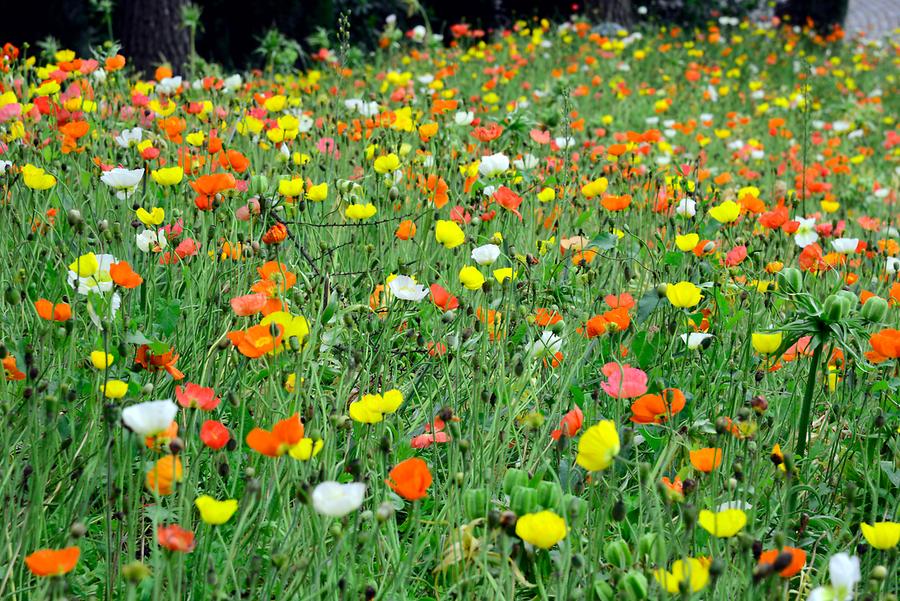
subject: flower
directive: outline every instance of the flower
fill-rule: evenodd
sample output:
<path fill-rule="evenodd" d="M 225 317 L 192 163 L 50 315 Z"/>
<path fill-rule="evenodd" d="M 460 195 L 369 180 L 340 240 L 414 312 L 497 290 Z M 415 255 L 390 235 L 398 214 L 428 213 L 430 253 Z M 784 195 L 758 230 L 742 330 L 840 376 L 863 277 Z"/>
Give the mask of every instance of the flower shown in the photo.
<path fill-rule="evenodd" d="M 459 303 L 457 297 L 453 296 L 445 289 L 440 285 L 435 283 L 430 286 L 430 290 L 432 297 L 432 302 L 443 311 L 450 311 L 459 307 Z"/>
<path fill-rule="evenodd" d="M 693 467 L 700 471 L 707 473 L 718 467 L 722 461 L 722 450 L 717 448 L 700 448 L 702 449 L 692 450 L 689 453 L 690 461 Z"/>
<path fill-rule="evenodd" d="M 461 227 L 455 221 L 449 220 L 437 220 L 435 228 L 435 238 L 438 243 L 443 245 L 446 249 L 452 249 L 464 243 L 465 239 L 465 235 Z"/>
<path fill-rule="evenodd" d="M 429 289 L 424 286 L 417 283 L 412 277 L 401 275 L 395 277 L 388 282 L 388 287 L 393 295 L 398 299 L 418 302 L 425 298 L 429 293 Z"/>
<path fill-rule="evenodd" d="M 783 578 L 790 578 L 799 573 L 806 564 L 806 552 L 801 549 L 790 547 L 785 547 L 779 551 L 776 549 L 767 550 L 762 552 L 758 560 L 758 565 L 773 564 L 780 555 L 785 553 L 790 554 L 791 560 L 789 564 L 778 573 Z"/>
<path fill-rule="evenodd" d="M 208 495 L 202 495 L 196 499 L 194 504 L 200 512 L 201 518 L 204 522 L 210 525 L 220 525 L 226 523 L 238 509 L 238 501 L 233 499 L 219 501 Z"/>
<path fill-rule="evenodd" d="M 226 427 L 218 421 L 214 420 L 207 420 L 201 425 L 200 435 L 200 439 L 206 446 L 216 450 L 223 448 L 229 441 L 231 437 L 230 433 Z"/>
<path fill-rule="evenodd" d="M 276 354 L 288 348 L 291 343 L 291 338 L 296 338 L 298 344 L 302 345 L 309 334 L 309 324 L 305 317 L 300 315 L 294 315 L 285 311 L 273 311 L 261 320 L 260 325 L 271 328 L 273 323 L 280 331 L 280 340 L 276 342 L 274 349 L 270 352 Z"/>
<path fill-rule="evenodd" d="M 607 382 L 601 382 L 601 388 L 609 395 L 614 398 L 635 398 L 647 392 L 647 375 L 642 370 L 610 361 L 602 367 L 602 372 L 607 378 Z"/>
<path fill-rule="evenodd" d="M 861 531 L 867 542 L 873 547 L 880 550 L 884 550 L 891 549 L 897 546 L 900 541 L 900 523 L 884 521 L 883 522 L 861 523 L 860 526 Z"/>
<path fill-rule="evenodd" d="M 798 226 L 794 233 L 794 239 L 797 246 L 804 248 L 813 244 L 820 238 L 816 230 L 816 226 L 815 219 L 798 218 L 797 220 Z"/>
<path fill-rule="evenodd" d="M 184 169 L 179 166 L 174 166 L 172 167 L 166 167 L 151 171 L 151 179 L 161 186 L 172 186 L 176 185 L 182 181 L 184 176 Z"/>
<path fill-rule="evenodd" d="M 42 169 L 30 164 L 26 164 L 21 170 L 23 176 L 23 180 L 26 186 L 31 189 L 41 191 L 51 188 L 55 185 L 57 180 L 54 176 L 47 173 Z"/>
<path fill-rule="evenodd" d="M 701 289 L 692 283 L 686 281 L 682 281 L 676 284 L 668 284 L 666 287 L 666 295 L 669 301 L 673 306 L 681 308 L 690 308 L 696 306 L 702 298 Z"/>
<path fill-rule="evenodd" d="M 414 457 L 401 462 L 390 471 L 389 478 L 385 480 L 386 484 L 399 495 L 408 500 L 413 501 L 424 498 L 427 494 L 427 490 L 432 482 L 432 476 L 426 463 L 421 459 Z"/>
<path fill-rule="evenodd" d="M 673 564 L 670 572 L 660 568 L 654 571 L 654 576 L 661 587 L 671 594 L 679 594 L 683 581 L 690 592 L 698 592 L 706 586 L 709 580 L 709 563 L 706 559 L 689 558 L 685 560 L 676 560 Z"/>
<path fill-rule="evenodd" d="M 45 320 L 50 321 L 64 322 L 70 320 L 72 316 L 71 306 L 67 303 L 58 303 L 54 305 L 52 302 L 46 299 L 40 299 L 33 304 L 38 316 Z"/>
<path fill-rule="evenodd" d="M 554 440 L 558 440 L 563 436 L 572 437 L 581 429 L 584 417 L 581 409 L 576 404 L 575 408 L 566 413 L 560 421 L 560 428 L 552 431 L 551 436 Z"/>
<path fill-rule="evenodd" d="M 690 234 L 676 235 L 675 242 L 677 247 L 684 252 L 690 252 L 699 244 L 700 238 L 698 234 L 694 233 L 688 233 Z"/>
<path fill-rule="evenodd" d="M 136 211 L 136 216 L 141 223 L 148 227 L 152 226 L 159 225 L 165 220 L 165 210 L 160 207 L 156 207 L 149 211 L 140 206 Z"/>
<path fill-rule="evenodd" d="M 608 180 L 603 176 L 584 185 L 581 189 L 582 194 L 587 198 L 590 199 L 603 194 L 606 190 L 608 186 Z"/>
<path fill-rule="evenodd" d="M 896 359 L 900 357 L 900 330 L 890 328 L 886 328 L 870 336 L 869 342 L 874 351 L 883 357 Z"/>
<path fill-rule="evenodd" d="M 721 538 L 728 538 L 735 535 L 746 525 L 747 519 L 746 514 L 740 509 L 726 509 L 715 513 L 708 510 L 703 510 L 699 513 L 698 522 L 703 529 L 715 536 Z"/>
<path fill-rule="evenodd" d="M 725 224 L 733 222 L 737 219 L 740 213 L 740 205 L 732 200 L 727 200 L 709 209 L 708 214 L 720 223 L 725 223 Z"/>
<path fill-rule="evenodd" d="M 685 407 L 686 401 L 684 394 L 678 389 L 672 388 L 666 388 L 660 395 L 654 394 L 647 394 L 640 397 L 631 405 L 632 414 L 631 421 L 640 424 L 657 424 L 664 423 L 670 417 L 678 413 Z"/>
<path fill-rule="evenodd" d="M 152 436 L 168 428 L 178 411 L 178 406 L 169 399 L 139 403 L 123 409 L 121 417 L 124 425 L 141 438 Z"/>
<path fill-rule="evenodd" d="M 694 332 L 692 333 L 682 334 L 681 338 L 685 343 L 689 350 L 696 350 L 703 346 L 706 340 L 713 338 L 712 334 L 700 332 Z"/>
<path fill-rule="evenodd" d="M 116 197 L 123 200 L 131 196 L 143 177 L 144 173 L 144 168 L 132 170 L 121 168 L 114 168 L 101 174 L 101 181 L 116 191 Z"/>
<path fill-rule="evenodd" d="M 375 171 L 380 174 L 386 174 L 397 170 L 400 166 L 400 161 L 398 156 L 394 153 L 389 153 L 391 154 L 380 156 L 374 160 L 374 167 Z"/>
<path fill-rule="evenodd" d="M 183 469 L 180 458 L 174 455 L 167 455 L 157 460 L 146 475 L 145 484 L 148 489 L 160 495 L 168 495 L 174 492 L 173 483 L 182 481 Z"/>
<path fill-rule="evenodd" d="M 751 342 L 754 349 L 761 354 L 767 355 L 775 353 L 780 347 L 783 340 L 783 336 L 781 332 L 772 333 L 754 332 L 751 336 Z"/>
<path fill-rule="evenodd" d="M 118 399 L 124 397 L 127 392 L 128 387 L 128 383 L 120 380 L 116 380 L 107 380 L 102 386 L 102 390 L 106 398 L 113 399 Z"/>
<path fill-rule="evenodd" d="M 576 463 L 589 471 L 599 471 L 607 469 L 620 451 L 620 440 L 614 423 L 610 420 L 604 420 L 588 428 L 579 440 Z"/>
<path fill-rule="evenodd" d="M 485 281 L 484 276 L 480 273 L 476 267 L 470 266 L 464 266 L 459 273 L 459 278 L 462 284 L 469 290 L 480 290 Z"/>
<path fill-rule="evenodd" d="M 93 351 L 90 355 L 91 362 L 94 367 L 99 370 L 107 369 L 114 361 L 114 356 L 103 351 Z"/>
<path fill-rule="evenodd" d="M 257 452 L 270 457 L 277 457 L 286 453 L 299 443 L 304 436 L 304 427 L 297 413 L 276 423 L 271 432 L 257 427 L 253 428 L 246 437 L 247 444 Z"/>
<path fill-rule="evenodd" d="M 361 399 L 350 404 L 349 412 L 350 417 L 356 421 L 369 424 L 377 423 L 383 420 L 384 414 L 394 413 L 402 404 L 404 400 L 402 393 L 396 389 L 392 389 L 380 394 L 369 394 L 363 395 Z"/>
<path fill-rule="evenodd" d="M 509 169 L 510 163 L 509 158 L 500 152 L 495 154 L 482 157 L 478 167 L 479 174 L 484 177 L 491 178 L 504 172 Z"/>
<path fill-rule="evenodd" d="M 853 599 L 855 586 L 861 579 L 859 563 L 859 558 L 845 553 L 839 553 L 829 558 L 830 585 L 817 587 L 810 592 L 807 601 L 849 601 Z"/>
<path fill-rule="evenodd" d="M 855 252 L 859 244 L 859 239 L 855 238 L 838 238 L 831 241 L 831 245 L 835 252 L 842 254 L 849 254 Z"/>
<path fill-rule="evenodd" d="M 537 359 L 542 359 L 555 356 L 561 350 L 562 344 L 562 338 L 551 331 L 546 330 L 541 333 L 540 338 L 528 344 L 526 348 L 526 353 L 531 357 Z"/>
<path fill-rule="evenodd" d="M 33 552 L 25 558 L 26 565 L 31 573 L 38 577 L 60 576 L 68 573 L 73 570 L 77 563 L 80 556 L 80 549 L 76 546 L 72 546 L 66 548 L 57 550 L 51 549 L 43 549 Z"/>
<path fill-rule="evenodd" d="M 536 547 L 543 549 L 549 549 L 565 538 L 567 534 L 567 527 L 564 519 L 552 511 L 545 510 L 537 513 L 530 513 L 520 516 L 516 523 L 515 534 L 524 541 Z"/>
<path fill-rule="evenodd" d="M 177 552 L 190 553 L 195 549 L 196 543 L 194 533 L 176 524 L 167 525 L 159 525 L 157 529 L 157 541 L 159 545 L 171 551 Z"/>
<path fill-rule="evenodd" d="M 333 481 L 327 481 L 319 484 L 312 491 L 311 498 L 314 509 L 319 513 L 331 517 L 342 517 L 358 509 L 363 503 L 366 491 L 365 483 L 354 482 L 343 484 Z"/>
<path fill-rule="evenodd" d="M 371 202 L 366 204 L 351 204 L 347 206 L 344 213 L 346 218 L 354 220 L 365 220 L 370 218 L 378 212 L 376 208 Z"/>
<path fill-rule="evenodd" d="M 193 383 L 188 383 L 184 386 L 179 385 L 175 387 L 176 399 L 181 406 L 187 408 L 198 408 L 207 411 L 211 411 L 217 407 L 221 402 L 221 398 L 215 396 L 214 389 L 209 387 L 203 387 Z"/>
<path fill-rule="evenodd" d="M 152 251 L 155 252 L 160 252 L 168 246 L 164 230 L 158 231 L 147 229 L 142 232 L 135 235 L 136 243 L 138 249 L 145 253 Z"/>
<path fill-rule="evenodd" d="M 478 265 L 485 266 L 493 264 L 500 257 L 500 247 L 494 244 L 486 244 L 472 250 L 471 257 Z"/>
<path fill-rule="evenodd" d="M 306 199 L 315 202 L 320 202 L 326 200 L 328 195 L 328 183 L 321 183 L 319 184 L 311 185 L 307 190 L 306 195 Z"/>
<path fill-rule="evenodd" d="M 279 328 L 274 328 L 278 331 L 277 335 L 273 335 L 271 327 L 266 325 L 257 325 L 244 330 L 229 331 L 227 336 L 240 353 L 249 358 L 258 358 L 268 353 L 274 352 L 276 346 L 280 345 L 283 339 L 282 332 Z"/>

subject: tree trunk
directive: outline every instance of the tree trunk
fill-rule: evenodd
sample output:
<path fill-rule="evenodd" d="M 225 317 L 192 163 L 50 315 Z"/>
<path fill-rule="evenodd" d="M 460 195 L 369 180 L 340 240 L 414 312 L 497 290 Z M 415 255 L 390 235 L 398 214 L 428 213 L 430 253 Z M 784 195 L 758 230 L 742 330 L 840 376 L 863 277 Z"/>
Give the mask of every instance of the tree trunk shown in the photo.
<path fill-rule="evenodd" d="M 175 74 L 179 73 L 188 58 L 189 50 L 189 32 L 182 24 L 182 7 L 187 4 L 187 0 L 122 0 L 120 4 L 119 26 L 119 35 L 123 48 L 123 52 L 133 66 L 149 77 L 157 65 L 165 63 L 170 64 Z"/>
<path fill-rule="evenodd" d="M 610 22 L 622 25 L 629 25 L 633 20 L 631 0 L 588 0 L 585 4 L 587 14 L 591 16 L 596 22 Z"/>

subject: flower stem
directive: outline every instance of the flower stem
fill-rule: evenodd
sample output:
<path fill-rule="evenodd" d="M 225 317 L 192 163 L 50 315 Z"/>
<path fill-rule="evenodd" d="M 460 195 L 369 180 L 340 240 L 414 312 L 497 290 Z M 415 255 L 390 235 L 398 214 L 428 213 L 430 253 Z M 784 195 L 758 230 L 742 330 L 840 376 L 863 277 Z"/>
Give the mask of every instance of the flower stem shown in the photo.
<path fill-rule="evenodd" d="M 797 458 L 801 458 L 805 455 L 807 443 L 812 399 L 815 389 L 817 372 L 824 348 L 824 344 L 820 344 L 814 350 L 806 383 L 800 417 L 796 453 Z"/>

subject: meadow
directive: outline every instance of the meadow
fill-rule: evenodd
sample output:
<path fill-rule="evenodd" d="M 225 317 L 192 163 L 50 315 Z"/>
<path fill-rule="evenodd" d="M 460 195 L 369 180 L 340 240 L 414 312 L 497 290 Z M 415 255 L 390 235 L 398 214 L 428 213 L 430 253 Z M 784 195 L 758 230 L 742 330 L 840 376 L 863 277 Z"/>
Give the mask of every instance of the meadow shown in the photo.
<path fill-rule="evenodd" d="M 73 51 L 4 46 L 0 58 L 0 358 L 0 450 L 0 599 L 556 599 L 897 600 L 900 487 L 900 139 L 896 41 L 851 39 L 772 22 L 720 19 L 696 30 L 659 26 L 616 31 L 582 22 L 523 21 L 491 35 L 463 24 L 439 41 L 424 26 L 405 33 L 388 20 L 376 52 L 353 52 L 350 31 L 299 70 L 278 66 L 234 75 L 197 60 L 182 74 L 161 65 L 152 78 L 137 75 L 112 43 L 79 58 Z"/>

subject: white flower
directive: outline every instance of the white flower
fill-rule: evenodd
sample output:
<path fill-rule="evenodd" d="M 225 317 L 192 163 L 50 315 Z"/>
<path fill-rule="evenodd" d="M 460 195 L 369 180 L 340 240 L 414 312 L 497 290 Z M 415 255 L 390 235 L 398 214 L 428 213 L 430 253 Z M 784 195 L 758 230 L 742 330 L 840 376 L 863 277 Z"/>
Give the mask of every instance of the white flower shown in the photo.
<path fill-rule="evenodd" d="M 239 90 L 242 85 L 242 78 L 240 74 L 234 74 L 224 79 L 223 83 L 223 87 L 225 91 L 232 92 Z"/>
<path fill-rule="evenodd" d="M 738 509 L 744 511 L 748 511 L 752 509 L 752 505 L 744 501 L 738 500 L 721 503 L 714 511 L 719 512 L 731 509 Z"/>
<path fill-rule="evenodd" d="M 576 140 L 572 137 L 555 137 L 554 141 L 557 147 L 561 149 L 566 149 L 571 147 L 576 144 Z"/>
<path fill-rule="evenodd" d="M 342 517 L 356 510 L 362 505 L 366 491 L 366 484 L 355 482 L 343 484 L 333 481 L 327 481 L 319 484 L 314 488 L 311 498 L 314 509 L 320 514 L 332 517 Z"/>
<path fill-rule="evenodd" d="M 701 347 L 706 339 L 713 338 L 713 334 L 703 333 L 687 333 L 680 336 L 690 350 L 695 350 Z"/>
<path fill-rule="evenodd" d="M 560 351 L 562 344 L 562 338 L 550 331 L 545 329 L 539 339 L 530 343 L 527 348 L 528 355 L 534 358 L 541 359 L 549 356 L 553 356 Z"/>
<path fill-rule="evenodd" d="M 852 557 L 845 553 L 840 553 L 831 557 L 829 561 L 829 568 L 831 583 L 837 598 L 846 601 L 853 598 L 854 588 L 861 578 L 859 563 L 859 558 L 855 556 Z"/>
<path fill-rule="evenodd" d="M 482 157 L 479 167 L 479 173 L 485 177 L 492 177 L 501 173 L 509 169 L 510 163 L 509 158 L 505 155 L 501 153 L 497 153 L 489 156 Z"/>
<path fill-rule="evenodd" d="M 486 244 L 472 250 L 471 257 L 477 264 L 484 266 L 493 264 L 500 257 L 500 250 L 499 246 L 492 244 Z"/>
<path fill-rule="evenodd" d="M 142 438 L 154 435 L 167 429 L 178 412 L 178 406 L 169 399 L 139 403 L 125 408 L 122 412 L 122 421 L 129 429 Z"/>
<path fill-rule="evenodd" d="M 378 114 L 379 108 L 378 103 L 373 101 L 367 102 L 357 98 L 350 99 L 346 99 L 344 103 L 346 107 L 352 111 L 355 111 L 366 117 L 371 117 Z"/>
<path fill-rule="evenodd" d="M 420 301 L 428 295 L 429 291 L 426 287 L 417 283 L 412 277 L 401 275 L 392 279 L 388 284 L 389 289 L 394 296 L 402 300 L 407 300 L 416 302 Z"/>
<path fill-rule="evenodd" d="M 90 74 L 97 82 L 101 83 L 105 81 L 107 77 L 107 73 L 105 69 L 97 69 Z"/>
<path fill-rule="evenodd" d="M 139 249 L 145 253 L 152 251 L 159 252 L 167 247 L 167 242 L 164 230 L 161 229 L 157 231 L 147 229 L 136 235 L 136 243 Z"/>
<path fill-rule="evenodd" d="M 98 262 L 98 270 L 93 275 L 85 277 L 79 277 L 76 272 L 69 270 L 67 277 L 68 284 L 80 294 L 87 296 L 89 292 L 102 293 L 111 291 L 113 287 L 113 282 L 109 272 L 110 266 L 118 261 L 113 255 L 107 254 L 95 255 Z"/>
<path fill-rule="evenodd" d="M 855 238 L 838 238 L 830 242 L 834 251 L 843 254 L 847 254 L 855 252 L 859 242 L 859 240 Z"/>
<path fill-rule="evenodd" d="M 799 247 L 804 248 L 816 242 L 819 238 L 819 236 L 815 229 L 815 219 L 811 218 L 798 218 L 799 225 L 795 233 L 794 238 L 795 242 Z"/>
<path fill-rule="evenodd" d="M 469 125 L 473 122 L 474 118 L 474 112 L 470 111 L 458 111 L 454 117 L 454 121 L 456 125 Z"/>
<path fill-rule="evenodd" d="M 900 269 L 900 259 L 893 257 L 887 257 L 886 261 L 885 270 L 887 274 L 896 274 Z"/>
<path fill-rule="evenodd" d="M 182 76 L 176 76 L 174 77 L 167 77 L 162 79 L 157 86 L 158 91 L 163 94 L 170 95 L 177 91 L 180 86 L 181 88 L 182 80 Z"/>
<path fill-rule="evenodd" d="M 482 193 L 484 196 L 489 198 L 493 195 L 497 188 L 493 185 L 488 185 L 483 188 Z"/>
<path fill-rule="evenodd" d="M 416 42 L 420 42 L 424 41 L 427 31 L 425 27 L 421 25 L 416 25 L 412 30 L 411 39 Z"/>
<path fill-rule="evenodd" d="M 314 124 L 314 120 L 308 115 L 303 114 L 298 117 L 299 124 L 298 125 L 298 132 L 303 133 L 309 132 L 312 128 Z"/>
<path fill-rule="evenodd" d="M 120 147 L 125 148 L 135 145 L 141 142 L 143 137 L 143 130 L 139 127 L 133 127 L 135 128 L 122 130 L 121 134 L 114 138 L 115 141 Z"/>
<path fill-rule="evenodd" d="M 116 191 L 117 198 L 123 200 L 129 197 L 134 191 L 144 175 L 144 168 L 132 170 L 121 168 L 115 168 L 105 172 L 101 176 L 101 181 Z"/>
<path fill-rule="evenodd" d="M 533 155 L 528 153 L 523 155 L 521 159 L 517 159 L 513 161 L 513 165 L 520 170 L 529 170 L 533 169 L 539 165 L 539 159 Z"/>
<path fill-rule="evenodd" d="M 838 132 L 843 132 L 849 130 L 852 125 L 848 122 L 839 120 L 832 123 L 832 128 L 833 126 L 833 131 Z"/>
<path fill-rule="evenodd" d="M 689 218 L 695 216 L 696 212 L 696 201 L 690 198 L 686 197 L 679 202 L 675 209 L 676 214 L 680 215 L 680 216 Z"/>

